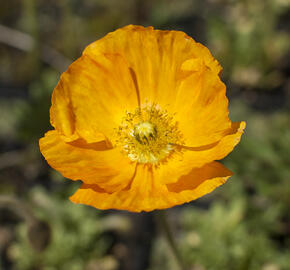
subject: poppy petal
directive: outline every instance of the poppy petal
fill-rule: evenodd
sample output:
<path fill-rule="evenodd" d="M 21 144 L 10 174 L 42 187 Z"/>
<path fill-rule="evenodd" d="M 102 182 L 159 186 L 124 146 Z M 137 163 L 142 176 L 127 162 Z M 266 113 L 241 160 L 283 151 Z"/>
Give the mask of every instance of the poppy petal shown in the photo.
<path fill-rule="evenodd" d="M 165 163 L 160 165 L 160 166 L 155 173 L 158 179 L 164 183 L 172 183 L 177 182 L 180 176 L 188 174 L 191 169 L 195 167 L 200 167 L 206 164 L 216 160 L 220 160 L 230 153 L 239 142 L 245 128 L 245 122 L 234 122 L 230 131 L 228 135 L 224 136 L 221 140 L 211 145 L 203 147 L 198 148 L 185 148 L 183 153 L 179 155 L 174 155 Z"/>
<path fill-rule="evenodd" d="M 162 108 L 167 109 L 174 103 L 176 95 L 176 90 L 182 76 L 180 73 L 181 67 L 183 62 L 189 59 L 202 59 L 209 69 L 217 74 L 221 72 L 221 67 L 211 54 L 207 48 L 201 44 L 196 42 L 182 31 L 165 31 L 155 30 L 151 27 L 146 28 L 139 26 L 129 25 L 110 33 L 103 38 L 91 44 L 85 49 L 84 54 L 94 58 L 103 53 L 120 53 L 129 63 L 140 99 L 141 104 L 150 102 L 159 104 Z"/>
<path fill-rule="evenodd" d="M 76 60 L 62 76 L 60 81 L 53 93 L 51 111 L 50 109 L 51 123 L 56 129 L 64 135 L 70 135 L 76 133 L 90 143 L 100 140 L 95 134 L 103 133 L 107 138 L 111 139 L 114 134 L 114 128 L 118 127 L 127 110 L 134 109 L 138 106 L 138 101 L 133 80 L 126 60 L 120 54 L 105 54 L 93 59 L 86 55 Z"/>
<path fill-rule="evenodd" d="M 205 165 L 201 168 L 192 170 L 186 175 L 180 178 L 177 184 L 166 185 L 161 185 L 154 179 L 152 171 L 145 165 L 138 165 L 135 177 L 134 178 L 131 187 L 127 190 L 120 191 L 110 194 L 106 192 L 97 185 L 91 185 L 83 184 L 70 198 L 72 202 L 90 205 L 99 209 L 122 209 L 135 212 L 146 211 L 151 211 L 155 209 L 162 209 L 185 203 L 198 198 L 210 192 L 223 183 L 232 175 L 232 172 L 225 168 L 222 164 L 215 162 Z"/>
<path fill-rule="evenodd" d="M 109 192 L 121 189 L 127 186 L 130 180 L 134 176 L 135 166 L 127 157 L 121 153 L 120 149 L 116 148 L 109 148 L 106 142 L 104 141 L 89 144 L 85 141 L 80 139 L 69 143 L 62 140 L 61 136 L 57 131 L 53 130 L 46 133 L 44 137 L 40 139 L 39 143 L 41 152 L 51 167 L 57 170 L 65 177 L 75 180 L 81 180 L 85 183 L 90 184 L 97 184 Z"/>
<path fill-rule="evenodd" d="M 175 107 L 174 111 L 176 112 L 175 118 L 178 123 L 179 129 L 183 132 L 185 143 L 188 146 L 196 147 L 213 143 L 221 139 L 228 131 L 231 127 L 231 122 L 228 116 L 228 100 L 226 96 L 226 87 L 217 74 L 210 70 L 200 61 L 198 61 L 199 66 L 195 72 L 181 82 L 176 99 Z M 197 61 L 191 61 L 195 63 L 187 63 L 193 66 Z"/>

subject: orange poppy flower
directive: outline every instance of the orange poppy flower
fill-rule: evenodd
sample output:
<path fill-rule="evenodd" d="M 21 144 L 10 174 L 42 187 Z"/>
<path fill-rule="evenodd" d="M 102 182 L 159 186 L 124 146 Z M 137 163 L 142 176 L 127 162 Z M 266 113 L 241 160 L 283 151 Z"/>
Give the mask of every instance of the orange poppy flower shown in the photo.
<path fill-rule="evenodd" d="M 245 127 L 245 122 L 231 122 L 228 116 L 228 101 L 225 94 L 226 88 L 219 77 L 222 68 L 206 47 L 196 42 L 184 33 L 179 31 L 163 31 L 131 25 L 112 32 L 87 47 L 80 58 L 74 62 L 62 76 L 53 93 L 50 117 L 54 130 L 48 131 L 40 141 L 40 149 L 47 162 L 64 176 L 73 180 L 81 180 L 83 184 L 70 199 L 74 202 L 90 205 L 100 209 L 122 209 L 136 212 L 167 208 L 196 199 L 210 192 L 224 183 L 233 173 L 216 161 L 225 157 L 239 141 Z"/>

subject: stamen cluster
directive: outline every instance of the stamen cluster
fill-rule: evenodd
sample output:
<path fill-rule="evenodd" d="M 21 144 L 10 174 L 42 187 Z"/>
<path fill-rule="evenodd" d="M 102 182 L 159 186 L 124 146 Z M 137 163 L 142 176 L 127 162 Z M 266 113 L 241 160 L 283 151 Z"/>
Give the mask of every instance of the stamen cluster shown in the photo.
<path fill-rule="evenodd" d="M 160 106 L 155 104 L 151 105 L 146 104 L 145 106 L 139 107 L 133 112 L 126 112 L 126 115 L 118 129 L 116 130 L 117 136 L 116 144 L 121 146 L 131 160 L 141 163 L 146 163 L 157 164 L 169 157 L 175 149 L 175 145 L 181 143 L 181 135 L 178 129 L 176 121 L 174 124 L 173 117 L 165 110 L 161 110 Z"/>

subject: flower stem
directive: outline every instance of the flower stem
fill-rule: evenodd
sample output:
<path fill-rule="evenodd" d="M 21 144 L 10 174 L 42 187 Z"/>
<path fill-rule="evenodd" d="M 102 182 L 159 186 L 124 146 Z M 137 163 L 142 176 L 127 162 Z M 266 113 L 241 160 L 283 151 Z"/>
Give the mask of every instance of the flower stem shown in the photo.
<path fill-rule="evenodd" d="M 171 230 L 166 217 L 166 213 L 165 210 L 161 210 L 156 212 L 156 218 L 159 225 L 164 234 L 165 237 L 175 258 L 177 263 L 180 270 L 186 270 L 185 266 L 181 257 L 181 255 L 178 249 Z"/>

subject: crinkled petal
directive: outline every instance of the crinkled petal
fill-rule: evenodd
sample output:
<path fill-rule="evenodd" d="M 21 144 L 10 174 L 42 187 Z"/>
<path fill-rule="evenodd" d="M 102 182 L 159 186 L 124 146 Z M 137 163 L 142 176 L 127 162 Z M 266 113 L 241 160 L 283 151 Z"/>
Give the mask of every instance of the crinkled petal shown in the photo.
<path fill-rule="evenodd" d="M 221 160 L 230 153 L 239 142 L 243 133 L 245 126 L 245 122 L 235 122 L 232 126 L 231 130 L 228 131 L 228 135 L 224 136 L 221 140 L 208 146 L 192 148 L 184 148 L 183 153 L 172 155 L 172 157 L 168 159 L 168 161 L 160 165 L 156 171 L 157 177 L 162 183 L 172 183 L 177 182 L 180 176 L 188 174 L 192 168 L 196 167 L 200 167 L 206 164 L 216 160 Z"/>
<path fill-rule="evenodd" d="M 184 137 L 185 145 L 193 147 L 201 146 L 213 143 L 221 139 L 228 131 L 231 127 L 231 122 L 228 116 L 228 100 L 226 96 L 226 88 L 216 73 L 206 67 L 206 65 L 200 60 L 190 60 L 184 63 L 184 68 L 195 69 L 197 70 L 180 83 L 177 93 L 176 102 L 173 110 L 176 112 L 175 119 L 178 123 L 178 127 L 182 132 Z"/>
<path fill-rule="evenodd" d="M 79 136 L 89 143 L 100 141 L 97 134 L 103 133 L 107 138 L 111 139 L 114 134 L 114 128 L 118 127 L 127 110 L 132 110 L 138 106 L 138 100 L 133 79 L 127 61 L 120 54 L 102 54 L 95 58 L 85 55 L 80 58 L 73 63 L 66 72 L 62 74 L 60 81 L 54 91 L 52 98 L 52 106 L 50 111 L 51 123 L 59 132 L 65 136 L 72 137 L 71 141 L 75 139 Z"/>
<path fill-rule="evenodd" d="M 41 152 L 51 167 L 59 171 L 63 176 L 73 180 L 81 180 L 85 183 L 90 184 L 97 184 L 109 192 L 111 192 L 122 189 L 128 185 L 134 175 L 135 165 L 125 156 L 121 152 L 119 148 L 109 148 L 105 140 L 97 143 L 87 143 L 83 140 L 79 140 L 68 143 L 62 140 L 61 136 L 57 131 L 53 130 L 46 133 L 44 137 L 40 139 L 39 143 Z"/>
<path fill-rule="evenodd" d="M 116 192 L 111 194 L 106 192 L 97 185 L 91 185 L 83 184 L 79 190 L 70 198 L 72 202 L 90 205 L 99 209 L 115 209 L 126 210 L 135 212 L 146 211 L 151 211 L 157 209 L 163 209 L 188 202 L 198 198 L 210 192 L 223 183 L 233 174 L 221 164 L 214 162 L 197 169 L 192 169 L 187 175 L 180 177 L 179 182 L 168 186 L 159 184 L 159 181 L 156 181 L 153 169 L 145 165 L 138 165 L 135 176 L 130 187 L 125 190 Z"/>
<path fill-rule="evenodd" d="M 53 127 L 59 131 L 65 141 L 72 141 L 78 139 L 79 135 L 75 131 L 75 117 L 72 106 L 69 89 L 64 83 L 63 80 L 60 80 L 53 92 L 52 97 L 52 105 L 50 109 L 50 121 Z"/>
<path fill-rule="evenodd" d="M 136 85 L 137 90 L 140 96 L 140 103 L 143 104 L 148 102 L 153 103 L 158 103 L 164 109 L 175 103 L 176 91 L 181 79 L 191 72 L 182 72 L 181 67 L 184 62 L 189 59 L 202 59 L 209 69 L 216 74 L 220 73 L 221 69 L 220 65 L 212 56 L 208 49 L 194 40 L 183 32 L 179 31 L 165 31 L 155 30 L 151 27 L 146 28 L 139 26 L 129 25 L 110 33 L 103 38 L 91 44 L 85 49 L 84 54 L 94 58 L 103 53 L 120 53 L 129 63 Z"/>

